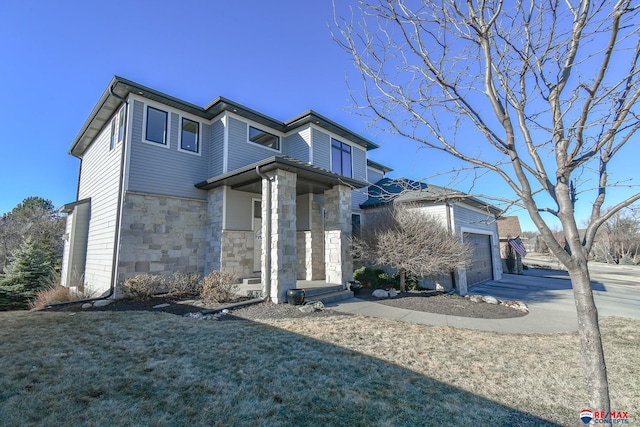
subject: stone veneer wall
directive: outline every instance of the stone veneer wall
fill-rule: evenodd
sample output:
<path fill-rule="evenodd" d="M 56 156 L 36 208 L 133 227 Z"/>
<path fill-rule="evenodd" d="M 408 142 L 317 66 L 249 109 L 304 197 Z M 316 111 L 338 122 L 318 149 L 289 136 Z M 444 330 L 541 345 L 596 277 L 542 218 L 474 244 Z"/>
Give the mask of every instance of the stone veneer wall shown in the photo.
<path fill-rule="evenodd" d="M 296 261 L 297 269 L 297 280 L 306 280 L 307 276 L 307 249 L 307 240 L 309 243 L 309 247 L 311 244 L 310 240 L 311 238 L 311 231 L 298 231 L 296 237 L 296 247 L 297 257 Z"/>
<path fill-rule="evenodd" d="M 297 234 L 297 245 L 296 249 L 297 255 L 297 280 L 325 280 L 324 250 L 323 235 L 322 231 L 299 231 Z"/>
<path fill-rule="evenodd" d="M 141 273 L 164 274 L 171 274 L 177 271 L 204 274 L 206 245 L 205 234 L 205 225 L 207 221 L 207 201 L 166 196 L 127 192 L 124 200 L 121 225 L 120 250 L 118 264 L 118 282 Z"/>
<path fill-rule="evenodd" d="M 236 278 L 244 278 L 255 277 L 258 275 L 254 271 L 254 256 L 255 234 L 253 231 L 237 231 L 223 230 L 221 244 L 221 265 L 224 271 L 234 274 Z"/>
<path fill-rule="evenodd" d="M 204 275 L 208 274 L 212 271 L 221 269 L 221 248 L 223 221 L 223 208 L 225 187 L 220 187 L 210 190 L 208 194 L 205 231 L 206 243 L 205 251 L 206 257 Z"/>
<path fill-rule="evenodd" d="M 343 284 L 352 278 L 353 270 L 353 260 L 349 251 L 351 232 L 351 191 L 349 187 L 342 185 L 338 185 L 330 189 L 325 191 L 325 210 L 326 214 L 325 227 L 325 239 L 324 243 L 325 251 L 325 279 L 327 283 L 338 284 Z"/>
<path fill-rule="evenodd" d="M 279 169 L 267 173 L 271 180 L 271 211 L 267 213 L 267 209 L 264 196 L 268 190 L 267 180 L 262 179 L 262 191 L 263 197 L 262 208 L 263 228 L 266 220 L 271 222 L 271 238 L 269 242 L 266 236 L 263 232 L 262 247 L 262 283 L 266 283 L 266 275 L 270 274 L 271 288 L 269 293 L 272 301 L 278 303 L 285 302 L 287 290 L 296 287 L 297 270 L 296 247 L 297 242 L 296 229 L 296 183 L 297 177 L 295 173 Z M 270 251 L 271 255 L 271 271 L 267 271 L 265 255 Z"/>

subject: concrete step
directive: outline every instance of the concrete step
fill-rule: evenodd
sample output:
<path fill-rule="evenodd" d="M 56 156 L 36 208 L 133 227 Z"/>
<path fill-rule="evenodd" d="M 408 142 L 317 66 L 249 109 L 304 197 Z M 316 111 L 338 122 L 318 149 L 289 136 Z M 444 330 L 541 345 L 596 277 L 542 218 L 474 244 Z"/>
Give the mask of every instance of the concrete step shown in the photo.
<path fill-rule="evenodd" d="M 305 290 L 305 299 L 314 299 L 318 300 L 316 296 L 324 294 L 338 292 L 344 290 L 343 286 L 339 285 L 332 286 L 307 288 L 303 287 L 300 288 Z"/>
<path fill-rule="evenodd" d="M 353 298 L 354 296 L 352 291 L 339 290 L 341 291 L 330 292 L 314 295 L 311 299 L 305 295 L 305 302 L 314 301 L 320 301 L 325 305 Z"/>

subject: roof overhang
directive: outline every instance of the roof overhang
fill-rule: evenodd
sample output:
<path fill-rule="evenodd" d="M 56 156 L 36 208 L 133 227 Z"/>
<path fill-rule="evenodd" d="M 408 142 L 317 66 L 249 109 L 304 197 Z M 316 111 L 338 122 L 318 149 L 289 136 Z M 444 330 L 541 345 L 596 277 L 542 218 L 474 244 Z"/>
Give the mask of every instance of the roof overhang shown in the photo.
<path fill-rule="evenodd" d="M 91 202 L 91 198 L 86 198 L 81 200 L 80 200 L 62 205 L 59 209 L 59 212 L 67 214 L 72 213 L 76 206 L 82 205 L 83 204 Z"/>
<path fill-rule="evenodd" d="M 382 164 L 369 159 L 367 159 L 367 166 L 381 171 L 385 173 L 391 172 L 394 170 L 393 169 Z"/>
<path fill-rule="evenodd" d="M 123 78 L 118 76 L 114 76 L 74 140 L 69 150 L 69 154 L 80 157 L 126 99 L 132 93 L 189 113 L 207 120 L 211 120 L 227 110 L 248 119 L 280 131 L 286 133 L 302 126 L 313 123 L 337 135 L 364 147 L 368 150 L 379 147 L 376 144 L 321 115 L 311 110 L 284 123 L 223 97 L 219 97 L 203 108 Z"/>
<path fill-rule="evenodd" d="M 296 194 L 300 195 L 309 193 L 320 194 L 336 185 L 345 185 L 355 189 L 367 186 L 365 182 L 360 181 L 339 175 L 325 169 L 307 164 L 288 157 L 280 156 L 275 156 L 228 173 L 217 176 L 196 184 L 199 189 L 208 190 L 222 186 L 228 186 L 234 190 L 256 193 L 261 193 L 261 177 L 258 172 L 264 173 L 278 169 L 296 173 L 297 177 L 296 188 Z"/>
<path fill-rule="evenodd" d="M 314 124 L 327 130 L 339 136 L 354 142 L 368 150 L 379 148 L 379 146 L 371 141 L 357 134 L 329 119 L 312 110 L 310 110 L 286 122 L 285 125 L 288 131 L 309 124 Z"/>

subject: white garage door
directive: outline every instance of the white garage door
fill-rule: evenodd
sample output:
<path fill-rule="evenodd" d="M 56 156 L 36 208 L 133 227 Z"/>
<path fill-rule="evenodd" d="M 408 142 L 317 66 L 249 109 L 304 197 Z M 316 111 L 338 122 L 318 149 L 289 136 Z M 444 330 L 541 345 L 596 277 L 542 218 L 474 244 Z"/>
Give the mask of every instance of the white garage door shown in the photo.
<path fill-rule="evenodd" d="M 493 279 L 492 268 L 491 243 L 491 239 L 489 235 L 476 234 L 470 233 L 464 233 L 463 240 L 470 246 L 472 258 L 471 264 L 466 268 L 467 284 L 469 286 L 485 281 Z"/>

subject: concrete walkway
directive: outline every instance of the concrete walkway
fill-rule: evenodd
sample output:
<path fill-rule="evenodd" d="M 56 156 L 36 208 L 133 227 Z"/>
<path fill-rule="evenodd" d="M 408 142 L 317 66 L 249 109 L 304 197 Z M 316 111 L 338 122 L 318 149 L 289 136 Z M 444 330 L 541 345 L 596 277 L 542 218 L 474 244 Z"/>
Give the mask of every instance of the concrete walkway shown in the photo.
<path fill-rule="evenodd" d="M 355 298 L 327 306 L 339 312 L 391 319 L 413 323 L 446 326 L 507 333 L 535 333 L 546 334 L 577 331 L 577 317 L 571 285 L 567 277 L 560 277 L 552 270 L 538 270 L 530 269 L 523 275 L 513 275 L 505 274 L 501 281 L 487 281 L 470 289 L 470 294 L 489 295 L 508 300 L 520 300 L 526 302 L 530 310 L 527 316 L 505 319 L 481 319 L 444 315 L 401 309 Z M 640 290 L 608 286 L 594 282 L 594 293 L 600 317 L 613 316 L 640 318 Z"/>
<path fill-rule="evenodd" d="M 506 319 L 481 319 L 446 315 L 422 312 L 387 306 L 379 303 L 352 298 L 352 299 L 329 305 L 328 307 L 340 312 L 382 318 L 386 318 L 411 323 L 462 328 L 509 333 L 534 333 L 547 334 L 573 331 L 577 330 L 577 317 L 575 313 L 568 313 L 564 311 L 556 310 L 529 305 L 530 312 L 526 316 Z"/>

